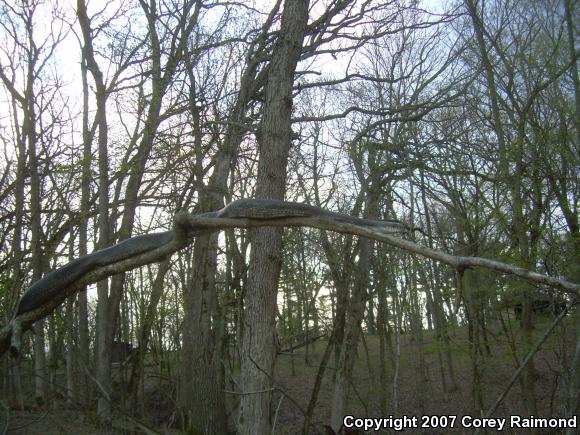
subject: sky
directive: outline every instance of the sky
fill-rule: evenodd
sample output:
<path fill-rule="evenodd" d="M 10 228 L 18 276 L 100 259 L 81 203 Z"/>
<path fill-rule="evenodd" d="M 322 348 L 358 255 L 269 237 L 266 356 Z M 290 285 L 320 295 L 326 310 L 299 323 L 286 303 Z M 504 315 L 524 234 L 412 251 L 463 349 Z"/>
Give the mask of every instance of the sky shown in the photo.
<path fill-rule="evenodd" d="M 38 45 L 42 45 L 47 39 L 50 31 L 61 30 L 65 36 L 59 44 L 54 56 L 54 61 L 46 65 L 47 70 L 51 69 L 60 79 L 63 85 L 61 89 L 62 95 L 68 102 L 73 112 L 82 110 L 82 103 L 80 91 L 82 87 L 80 72 L 80 34 L 79 27 L 75 20 L 76 0 L 49 0 L 39 6 L 34 24 L 35 39 Z M 340 55 L 336 57 L 326 55 L 317 60 L 315 69 L 337 77 L 344 73 L 350 60 L 350 55 Z M 3 87 L 0 87 L 0 129 L 10 129 L 11 124 L 9 99 Z M 54 12 L 61 17 L 65 23 L 74 23 L 71 28 L 64 27 L 57 29 L 59 21 L 51 19 Z M 121 2 L 114 0 L 108 3 L 104 15 L 113 13 L 119 6 Z M 91 17 L 103 3 L 95 0 L 89 2 L 88 12 Z M 4 51 L 0 56 L 0 65 L 6 66 L 13 57 L 9 51 Z M 315 2 L 312 12 L 314 16 L 323 13 L 325 2 Z M 13 158 L 14 149 L 9 140 L 3 144 L 9 159 Z M 273 0 L 250 2 L 267 11 Z M 426 4 L 427 8 L 433 10 L 442 6 L 442 2 L 435 0 L 429 0 Z M 77 131 L 70 134 L 70 141 L 80 143 L 80 126 L 76 125 Z M 22 88 L 22 76 L 16 76 L 16 87 Z M 100 58 L 102 71 L 107 71 L 107 64 Z M 98 24 L 102 19 L 93 21 L 94 26 Z M 327 294 L 328 289 L 323 289 L 321 294 Z M 7 162 L 4 162 L 2 170 L 3 172 Z M 3 161 L 5 156 L 0 156 Z"/>

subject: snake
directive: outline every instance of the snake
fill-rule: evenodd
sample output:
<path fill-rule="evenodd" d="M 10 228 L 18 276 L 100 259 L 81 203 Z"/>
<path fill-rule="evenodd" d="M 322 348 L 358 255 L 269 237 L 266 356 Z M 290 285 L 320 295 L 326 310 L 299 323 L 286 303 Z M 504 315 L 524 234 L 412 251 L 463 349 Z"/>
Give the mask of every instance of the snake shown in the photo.
<path fill-rule="evenodd" d="M 341 213 L 331 211 L 315 206 L 303 203 L 293 202 L 271 199 L 262 199 L 247 198 L 234 201 L 215 213 L 215 217 L 220 218 L 241 218 L 264 219 L 280 219 L 294 217 L 327 217 L 332 219 L 337 222 L 376 227 L 389 227 L 401 230 L 405 228 L 402 224 L 397 221 L 377 221 L 360 218 Z M 211 212 L 206 215 L 212 215 Z"/>
<path fill-rule="evenodd" d="M 134 257 L 159 248 L 174 241 L 179 236 L 175 230 L 135 236 L 110 247 L 105 248 L 71 261 L 65 265 L 50 272 L 42 278 L 32 284 L 25 292 L 21 298 L 17 310 L 17 316 L 36 309 L 49 302 L 64 288 L 72 284 L 92 270 Z M 373 221 L 331 211 L 304 203 L 281 201 L 283 200 L 245 198 L 234 201 L 217 211 L 205 213 L 197 216 L 208 218 L 246 218 L 267 220 L 297 217 L 327 217 L 337 222 L 376 227 L 388 227 L 404 231 L 405 226 L 397 221 Z M 193 235 L 208 231 L 194 229 Z"/>
<path fill-rule="evenodd" d="M 97 268 L 121 261 L 144 253 L 169 243 L 173 238 L 172 230 L 158 233 L 146 234 L 130 238 L 115 245 L 105 248 L 71 261 L 65 265 L 52 271 L 29 287 L 23 295 L 18 306 L 17 315 L 33 310 L 49 302 L 63 288 L 73 283 L 89 272 Z"/>

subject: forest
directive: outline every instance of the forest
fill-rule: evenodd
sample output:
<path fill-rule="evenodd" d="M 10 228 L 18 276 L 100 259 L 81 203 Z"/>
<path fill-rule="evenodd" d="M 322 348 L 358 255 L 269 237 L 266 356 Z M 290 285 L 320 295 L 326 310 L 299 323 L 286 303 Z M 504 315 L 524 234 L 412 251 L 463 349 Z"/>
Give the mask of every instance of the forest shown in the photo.
<path fill-rule="evenodd" d="M 578 7 L 571 0 L 29 0 L 0 0 L 0 434 L 278 434 L 449 433 L 576 434 L 580 407 L 580 104 Z"/>

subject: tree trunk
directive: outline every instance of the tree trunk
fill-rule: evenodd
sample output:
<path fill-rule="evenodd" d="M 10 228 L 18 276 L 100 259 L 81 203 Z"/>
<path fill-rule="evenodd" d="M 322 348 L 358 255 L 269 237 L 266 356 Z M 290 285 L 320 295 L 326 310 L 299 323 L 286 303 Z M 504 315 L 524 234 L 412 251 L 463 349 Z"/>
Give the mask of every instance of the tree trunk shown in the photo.
<path fill-rule="evenodd" d="M 143 365 L 146 353 L 149 346 L 151 331 L 157 315 L 157 307 L 165 289 L 164 284 L 164 279 L 169 269 L 170 264 L 170 260 L 165 260 L 159 264 L 156 277 L 152 285 L 150 298 L 145 315 L 140 326 L 138 346 L 138 352 L 131 369 L 131 374 L 129 379 L 128 388 L 132 395 L 134 413 L 137 409 L 137 401 L 139 385 L 139 381 L 142 375 Z"/>
<path fill-rule="evenodd" d="M 108 128 L 106 106 L 108 95 L 102 73 L 94 55 L 92 31 L 84 0 L 77 0 L 77 15 L 83 36 L 83 56 L 87 67 L 93 78 L 96 90 L 95 94 L 96 106 L 95 122 L 98 127 L 98 218 L 99 239 L 98 244 L 100 249 L 106 248 L 111 242 L 109 212 L 109 170 L 108 147 Z M 110 363 L 111 353 L 110 348 L 107 344 L 107 331 L 109 323 L 109 291 L 108 280 L 106 279 L 97 283 L 98 300 L 97 305 L 96 344 L 96 380 L 99 385 L 99 397 L 97 407 L 97 412 L 100 422 L 105 426 L 110 425 L 110 402 L 111 382 Z"/>
<path fill-rule="evenodd" d="M 277 228 L 257 228 L 253 234 L 247 285 L 241 361 L 241 383 L 243 391 L 240 406 L 240 433 L 246 435 L 266 435 L 271 433 L 270 407 L 275 353 L 275 321 L 278 283 L 281 266 L 282 232 Z M 294 0 L 285 2 L 281 20 L 280 35 L 274 50 L 265 93 L 265 100 L 258 138 L 260 156 L 256 189 L 256 198 L 284 199 L 286 183 L 286 169 L 291 141 L 292 88 L 296 66 L 299 58 L 308 17 L 309 0 Z"/>
<path fill-rule="evenodd" d="M 13 287 L 15 292 L 12 296 L 11 300 L 17 300 L 19 292 L 23 285 L 23 269 L 22 261 L 23 257 L 22 248 L 22 237 L 24 210 L 24 202 L 26 151 L 25 143 L 20 139 L 18 139 L 16 152 L 17 160 L 16 180 L 14 188 L 15 206 L 13 240 L 11 248 L 13 253 L 12 259 L 13 263 L 10 282 L 13 283 Z M 15 403 L 22 407 L 23 403 L 20 370 L 20 358 L 18 357 L 12 366 L 12 377 L 14 381 Z"/>
<path fill-rule="evenodd" d="M 361 331 L 361 325 L 364 315 L 368 297 L 368 285 L 370 278 L 370 261 L 373 250 L 373 242 L 368 239 L 360 239 L 359 258 L 352 294 L 347 312 L 346 336 L 341 349 L 340 358 L 337 369 L 333 394 L 331 416 L 331 426 L 337 433 L 341 428 L 347 405 L 356 354 Z M 378 197 L 367 188 L 367 202 L 365 218 L 373 220 L 378 218 Z"/>
<path fill-rule="evenodd" d="M 32 16 L 27 24 L 27 34 L 29 41 L 29 50 L 27 62 L 27 74 L 23 108 L 24 114 L 23 126 L 22 130 L 28 147 L 28 169 L 30 176 L 30 204 L 31 250 L 32 282 L 39 280 L 42 276 L 43 266 L 42 262 L 43 258 L 41 243 L 42 230 L 41 225 L 41 190 L 37 154 L 37 146 L 34 83 L 36 74 L 35 67 L 38 53 L 34 44 L 32 32 Z M 44 340 L 44 322 L 40 321 L 35 324 L 36 334 L 34 338 L 35 393 L 36 402 L 42 402 L 46 394 L 45 378 L 46 374 L 46 364 Z"/>
<path fill-rule="evenodd" d="M 217 269 L 217 234 L 197 237 L 192 262 L 193 272 L 192 279 L 184 292 L 185 311 L 184 330 L 189 332 L 183 335 L 184 353 L 185 360 L 194 362 L 184 370 L 181 405 L 188 416 L 187 423 L 190 429 L 200 431 L 207 434 L 223 434 L 227 429 L 227 424 L 224 392 L 224 373 L 222 360 L 225 336 L 225 329 L 223 315 L 218 301 L 215 280 Z M 262 51 L 259 49 L 248 56 L 248 62 L 242 76 L 236 102 L 231 112 L 224 142 L 216 154 L 214 169 L 207 186 L 200 194 L 200 213 L 218 210 L 224 206 L 224 193 L 228 190 L 227 183 L 232 165 L 236 158 L 239 146 L 243 139 L 245 132 L 243 125 L 249 103 L 255 90 L 257 70 Z M 194 101 L 191 101 L 192 113 L 197 132 L 199 130 L 199 116 Z M 203 180 L 203 170 L 196 175 L 201 184 Z M 201 139 L 196 137 L 198 147 L 202 148 Z"/>
<path fill-rule="evenodd" d="M 369 264 L 370 246 L 371 242 L 365 239 L 361 241 L 361 247 L 359 251 L 359 263 L 357 269 L 357 276 L 353 288 L 353 293 L 350 299 L 347 314 L 346 335 L 341 350 L 339 362 L 337 369 L 333 394 L 331 417 L 331 425 L 334 430 L 338 432 L 343 423 L 352 379 L 352 374 L 360 336 L 361 327 L 361 323 L 363 319 L 366 303 L 368 278 L 370 269 Z"/>
<path fill-rule="evenodd" d="M 83 134 L 83 156 L 81 174 L 81 196 L 80 203 L 81 217 L 79 225 L 79 258 L 88 254 L 88 230 L 90 190 L 92 159 L 92 135 L 89 128 L 89 89 L 87 77 L 88 69 L 83 55 L 81 61 L 82 88 L 83 100 L 82 128 Z M 81 393 L 82 403 L 87 404 L 90 399 L 89 394 L 91 390 L 89 387 L 89 380 L 86 373 L 89 366 L 90 354 L 88 312 L 88 304 L 86 288 L 78 292 L 77 296 L 78 318 L 78 346 L 80 362 L 79 383 Z"/>
<path fill-rule="evenodd" d="M 186 399 L 181 401 L 186 410 L 188 427 L 193 433 L 214 434 L 226 434 L 227 430 L 224 390 L 223 344 L 224 332 L 223 318 L 218 302 L 215 284 L 215 277 L 217 266 L 217 234 L 206 237 L 200 237 L 195 242 L 191 279 L 185 293 L 184 335 L 188 336 L 184 343 L 184 355 L 187 362 L 184 368 L 184 379 L 183 392 Z"/>

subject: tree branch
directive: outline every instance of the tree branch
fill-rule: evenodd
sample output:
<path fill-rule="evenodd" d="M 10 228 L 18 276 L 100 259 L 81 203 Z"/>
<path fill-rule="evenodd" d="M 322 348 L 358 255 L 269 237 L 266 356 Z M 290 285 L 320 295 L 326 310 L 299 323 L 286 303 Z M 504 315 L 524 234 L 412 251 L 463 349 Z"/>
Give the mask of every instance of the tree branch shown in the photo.
<path fill-rule="evenodd" d="M 401 233 L 400 229 L 388 226 L 372 226 L 338 221 L 330 215 L 271 218 L 230 218 L 216 217 L 213 212 L 200 215 L 192 215 L 186 212 L 176 214 L 173 236 L 170 241 L 163 245 L 123 260 L 94 268 L 57 291 L 52 299 L 40 306 L 17 315 L 5 326 L 0 331 L 0 356 L 7 351 L 11 342 L 15 343 L 12 350 L 17 353 L 19 349 L 20 334 L 30 329 L 33 323 L 49 315 L 65 300 L 90 284 L 116 274 L 131 270 L 144 265 L 158 262 L 191 244 L 197 236 L 232 228 L 249 228 L 267 226 L 298 227 L 305 226 L 342 233 L 352 234 L 377 240 L 410 252 L 444 263 L 456 268 L 482 267 L 517 276 L 528 280 L 547 285 L 562 292 L 568 293 L 577 298 L 580 294 L 580 285 L 566 280 L 545 275 L 495 260 L 478 257 L 457 256 L 436 250 L 402 238 L 394 233 Z"/>

